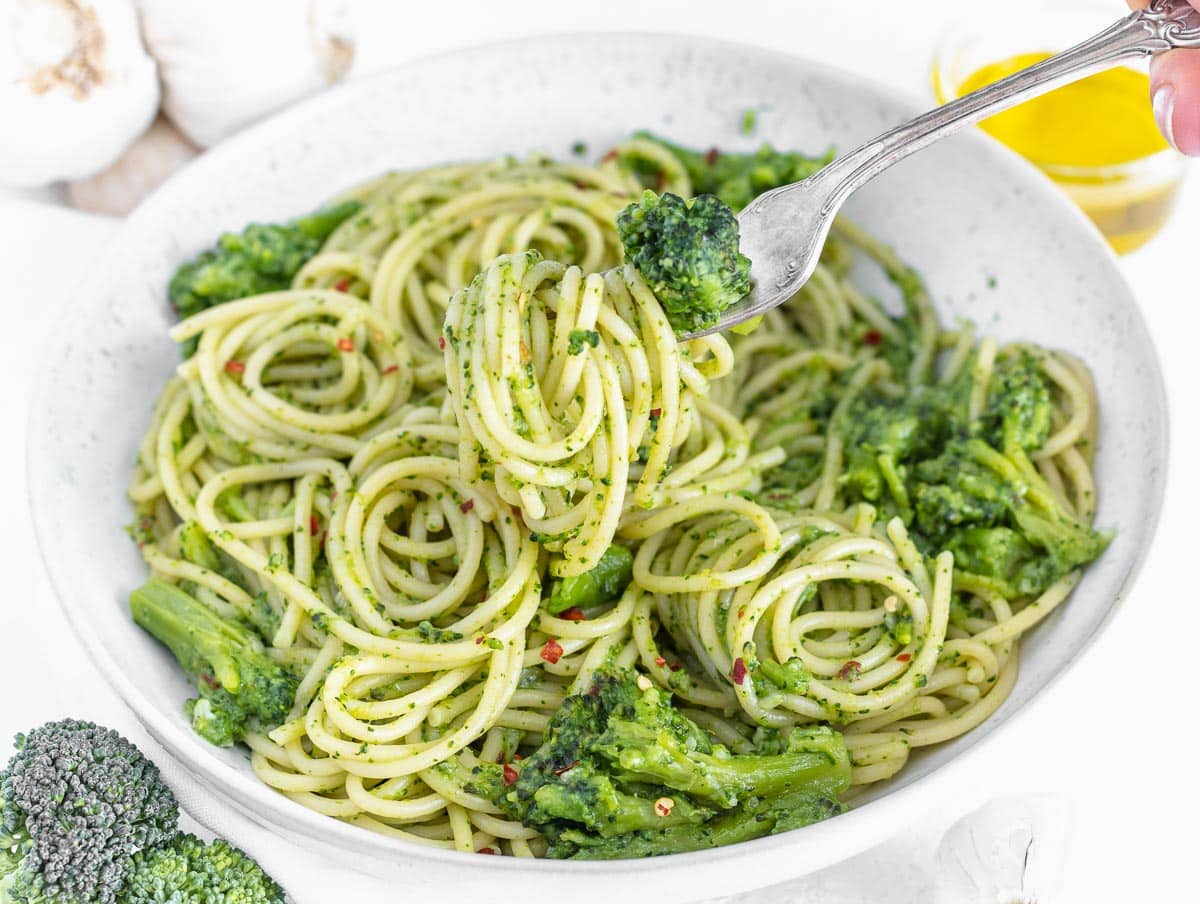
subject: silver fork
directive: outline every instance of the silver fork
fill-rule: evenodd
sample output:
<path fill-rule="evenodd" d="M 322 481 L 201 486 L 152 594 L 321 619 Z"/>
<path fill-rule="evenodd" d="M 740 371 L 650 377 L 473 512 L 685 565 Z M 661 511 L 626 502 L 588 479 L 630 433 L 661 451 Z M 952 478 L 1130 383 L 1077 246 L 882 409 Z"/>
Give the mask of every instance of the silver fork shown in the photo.
<path fill-rule="evenodd" d="M 725 311 L 715 326 L 686 335 L 690 338 L 720 331 L 764 313 L 788 300 L 812 275 L 836 214 L 853 192 L 897 162 L 964 127 L 1051 90 L 1113 66 L 1127 59 L 1144 57 L 1171 49 L 1200 47 L 1200 14 L 1184 0 L 1153 0 L 1146 9 L 1132 13 L 1090 39 L 1008 77 L 920 115 L 848 152 L 805 180 L 768 191 L 754 200 L 739 215 L 742 251 L 751 259 L 752 293 Z"/>

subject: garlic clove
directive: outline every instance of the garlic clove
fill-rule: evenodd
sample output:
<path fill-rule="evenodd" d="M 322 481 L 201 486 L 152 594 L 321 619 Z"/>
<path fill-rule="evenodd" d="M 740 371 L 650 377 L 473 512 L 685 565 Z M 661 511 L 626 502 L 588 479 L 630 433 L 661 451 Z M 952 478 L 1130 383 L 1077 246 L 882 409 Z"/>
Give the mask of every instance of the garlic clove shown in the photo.
<path fill-rule="evenodd" d="M 142 46 L 136 11 L 131 0 L 0 0 L 0 119 L 4 124 L 4 140 L 0 142 L 0 181 L 13 186 L 35 186 L 89 175 L 111 164 L 152 121 L 159 102 L 159 89 L 155 64 Z"/>
<path fill-rule="evenodd" d="M 265 115 L 340 79 L 352 65 L 355 47 L 347 0 L 207 0 L 203 3 L 180 3 L 176 0 L 139 0 L 146 46 L 158 62 L 163 88 L 163 111 L 188 138 L 206 148 Z"/>
<path fill-rule="evenodd" d="M 136 140 L 112 166 L 87 178 L 71 182 L 67 188 L 69 204 L 76 209 L 115 216 L 127 215 L 155 188 L 201 151 L 163 117 L 159 116 L 145 133 Z"/>

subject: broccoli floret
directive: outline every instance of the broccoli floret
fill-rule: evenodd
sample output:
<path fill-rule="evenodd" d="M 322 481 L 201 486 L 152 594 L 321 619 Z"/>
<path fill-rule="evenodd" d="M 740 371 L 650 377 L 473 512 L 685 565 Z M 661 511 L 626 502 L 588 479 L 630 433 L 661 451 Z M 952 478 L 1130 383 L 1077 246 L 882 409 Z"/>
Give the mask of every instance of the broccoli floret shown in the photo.
<path fill-rule="evenodd" d="M 0 900 L 36 904 L 80 904 L 84 902 L 114 903 L 132 871 L 138 853 L 168 841 L 177 834 L 178 803 L 156 767 L 136 747 L 113 730 L 82 721 L 66 720 L 47 724 L 15 739 L 16 752 L 0 777 Z"/>
<path fill-rule="evenodd" d="M 185 318 L 218 304 L 253 295 L 287 288 L 298 271 L 318 250 L 333 230 L 361 208 L 360 202 L 348 201 L 325 208 L 286 224 L 250 224 L 240 233 L 226 233 L 220 236 L 216 246 L 179 267 L 168 284 L 168 297 L 180 317 Z M 193 338 L 183 346 L 185 358 L 194 352 L 197 340 Z"/>
<path fill-rule="evenodd" d="M 200 691 L 200 697 L 185 704 L 195 731 L 214 745 L 227 746 L 241 739 L 249 727 L 271 728 L 285 720 L 294 702 L 299 679 L 292 671 L 269 657 L 254 630 L 239 622 L 223 618 L 178 587 L 154 577 L 130 595 L 130 606 L 134 621 L 168 647 Z"/>
<path fill-rule="evenodd" d="M 709 327 L 718 322 L 720 313 L 750 292 L 750 260 L 738 250 L 739 232 L 737 220 L 728 206 L 713 195 L 702 195 L 689 202 L 669 192 L 659 196 L 648 189 L 641 199 L 623 209 L 617 216 L 617 230 L 624 248 L 626 261 L 636 268 L 656 295 L 676 331 L 687 332 Z"/>
<path fill-rule="evenodd" d="M 780 831 L 841 811 L 836 797 L 848 788 L 850 764 L 841 736 L 827 729 L 796 729 L 760 754 L 734 755 L 676 709 L 654 687 L 641 691 L 629 671 L 598 671 L 587 691 L 567 698 L 551 720 L 542 745 L 521 763 L 502 766 L 483 764 L 472 770 L 471 790 L 494 801 L 508 815 L 542 831 L 550 841 L 549 854 L 555 857 L 604 858 L 646 856 L 706 848 Z"/>
<path fill-rule="evenodd" d="M 546 603 L 547 611 L 556 615 L 572 608 L 589 609 L 619 598 L 632 579 L 633 555 L 627 548 L 617 545 L 609 546 L 594 567 L 581 575 L 566 578 L 558 582 Z"/>
<path fill-rule="evenodd" d="M 989 395 L 987 410 L 982 418 L 984 431 L 991 444 L 1002 449 L 1019 448 L 1027 452 L 1039 450 L 1049 436 L 1052 423 L 1052 406 L 1050 392 L 1033 355 L 1023 354 L 1006 362 L 998 368 L 993 391 Z"/>
<path fill-rule="evenodd" d="M 695 194 L 713 194 L 735 211 L 739 211 L 759 195 L 773 188 L 804 180 L 833 160 L 833 151 L 814 157 L 799 153 L 777 151 L 768 144 L 764 144 L 754 153 L 741 154 L 715 150 L 697 151 L 676 145 L 647 132 L 638 132 L 637 137 L 650 140 L 670 150 L 681 162 L 687 171 Z"/>
<path fill-rule="evenodd" d="M 285 899 L 284 890 L 245 852 L 220 839 L 208 844 L 191 834 L 180 834 L 169 844 L 143 852 L 135 857 L 133 873 L 120 900 L 121 904 L 210 904 L 215 901 L 224 904 L 281 904 Z"/>

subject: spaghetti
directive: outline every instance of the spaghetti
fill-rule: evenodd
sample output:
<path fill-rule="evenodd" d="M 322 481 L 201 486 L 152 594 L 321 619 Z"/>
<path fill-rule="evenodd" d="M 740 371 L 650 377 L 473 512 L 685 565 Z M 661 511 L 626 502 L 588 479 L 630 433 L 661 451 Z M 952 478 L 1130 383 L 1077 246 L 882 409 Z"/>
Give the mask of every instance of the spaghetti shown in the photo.
<path fill-rule="evenodd" d="M 846 434 L 836 425 L 866 393 L 899 399 L 919 385 L 965 383 L 972 420 L 984 419 L 1002 362 L 1026 354 L 1052 388 L 1053 429 L 1031 458 L 1028 486 L 1088 525 L 1096 496 L 1089 467 L 1098 421 L 1087 368 L 1066 354 L 976 340 L 969 329 L 941 330 L 922 289 L 888 250 L 848 223 L 806 288 L 750 335 L 680 341 L 638 271 L 623 265 L 613 219 L 641 187 L 635 173 L 652 164 L 662 189 L 691 197 L 686 167 L 661 145 L 638 138 L 593 167 L 534 157 L 389 174 L 349 193 L 363 205 L 298 272 L 291 289 L 225 303 L 181 322 L 171 337 L 199 344 L 166 385 L 143 443 L 130 494 L 141 520 L 144 556 L 152 573 L 187 585 L 209 608 L 258 626 L 271 656 L 303 673 L 289 719 L 269 732 L 247 735 L 254 771 L 264 782 L 306 807 L 386 834 L 446 848 L 537 857 L 545 840 L 467 788 L 470 768 L 536 743 L 557 707 L 603 665 L 634 667 L 673 694 L 685 713 L 735 752 L 750 750 L 752 728 L 828 722 L 843 731 L 858 787 L 887 779 L 902 768 L 912 750 L 962 735 L 997 710 L 1016 681 L 1019 638 L 1065 599 L 1080 577 L 1076 568 L 1030 596 L 956 568 L 951 552 L 922 553 L 903 520 L 846 495 Z M 633 580 L 619 599 L 585 613 L 551 613 L 544 598 L 552 583 L 593 569 L 613 542 L 634 551 Z M 902 325 L 854 284 L 850 260 L 873 263 L 906 286 L 911 315 Z M 195 523 L 231 564 L 223 573 L 187 560 L 180 535 Z M 889 361 L 876 347 L 902 333 L 911 354 Z M 814 397 L 829 400 L 822 416 L 810 416 Z"/>

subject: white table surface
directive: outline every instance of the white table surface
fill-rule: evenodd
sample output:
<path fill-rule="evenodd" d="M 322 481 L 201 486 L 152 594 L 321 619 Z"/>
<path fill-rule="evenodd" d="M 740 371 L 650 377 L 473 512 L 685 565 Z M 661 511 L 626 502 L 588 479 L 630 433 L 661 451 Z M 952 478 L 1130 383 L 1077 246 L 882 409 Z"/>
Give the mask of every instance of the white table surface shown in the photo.
<path fill-rule="evenodd" d="M 1160 351 L 1172 407 L 1172 456 L 1166 504 L 1156 543 L 1135 588 L 1108 629 L 1072 671 L 954 772 L 953 794 L 914 814 L 912 833 L 846 864 L 754 900 L 825 902 L 861 900 L 888 901 L 924 901 L 928 849 L 951 820 L 994 795 L 1049 791 L 1065 794 L 1074 814 L 1071 843 L 1063 858 L 1064 888 L 1055 904 L 1198 900 L 1192 815 L 1200 809 L 1200 784 L 1191 765 L 1195 732 L 1188 708 L 1195 682 L 1187 641 L 1197 605 L 1189 578 L 1196 554 L 1192 511 L 1200 498 L 1188 461 L 1200 442 L 1193 401 L 1200 272 L 1194 265 L 1200 233 L 1200 174 L 1195 175 L 1170 226 L 1155 242 L 1122 261 Z M 0 468 L 16 485 L 0 523 L 0 566 L 7 582 L 0 609 L 0 760 L 14 732 L 70 714 L 118 727 L 157 758 L 164 757 L 86 659 L 51 594 L 38 557 L 23 489 L 26 409 L 48 331 L 118 224 L 0 192 L 0 247 L 7 325 L 0 333 L 0 403 L 10 436 L 0 446 Z M 926 97 L 928 64 L 941 21 L 953 8 L 982 16 L 994 5 L 977 0 L 839 4 L 741 0 L 734 22 L 721 12 L 728 4 L 613 0 L 603 6 L 557 2 L 457 3 L 452 23 L 404 4 L 353 2 L 362 33 L 356 71 L 367 72 L 429 52 L 525 34 L 601 28 L 685 31 L 787 49 L 857 70 Z M 319 869 L 308 871 L 302 903 L 324 901 Z M 38 640 L 54 636 L 54 655 Z"/>

